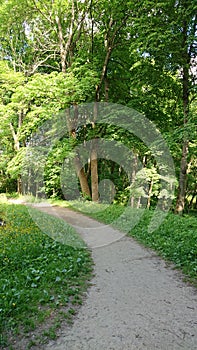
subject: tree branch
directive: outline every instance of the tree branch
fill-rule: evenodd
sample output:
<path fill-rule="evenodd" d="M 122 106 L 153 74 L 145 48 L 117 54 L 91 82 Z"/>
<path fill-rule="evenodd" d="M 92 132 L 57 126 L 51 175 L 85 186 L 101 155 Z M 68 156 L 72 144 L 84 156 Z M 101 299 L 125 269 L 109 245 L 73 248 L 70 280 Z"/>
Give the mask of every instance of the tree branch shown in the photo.
<path fill-rule="evenodd" d="M 12 123 L 10 121 L 10 124 L 9 124 L 12 135 L 14 142 L 14 147 L 16 151 L 19 151 L 20 147 L 20 146 L 17 133 L 15 131 Z"/>
<path fill-rule="evenodd" d="M 51 21 L 51 16 L 49 17 L 47 17 L 43 11 L 38 7 L 35 0 L 32 0 L 36 10 L 48 21 L 51 23 L 53 23 L 52 19 Z"/>

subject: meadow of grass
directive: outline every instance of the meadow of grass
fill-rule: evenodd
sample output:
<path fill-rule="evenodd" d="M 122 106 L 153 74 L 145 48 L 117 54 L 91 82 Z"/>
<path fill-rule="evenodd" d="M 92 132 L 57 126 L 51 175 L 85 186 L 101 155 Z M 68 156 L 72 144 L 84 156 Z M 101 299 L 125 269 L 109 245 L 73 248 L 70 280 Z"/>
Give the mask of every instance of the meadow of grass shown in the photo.
<path fill-rule="evenodd" d="M 79 210 L 101 222 L 108 224 L 111 224 L 121 230 L 128 232 L 128 235 L 133 237 L 145 246 L 155 250 L 158 254 L 168 261 L 173 262 L 177 268 L 181 269 L 186 276 L 197 286 L 197 217 L 194 215 L 188 215 L 178 216 L 171 212 L 169 212 L 160 226 L 154 232 L 149 232 L 148 227 L 154 212 L 151 210 L 140 210 L 127 207 L 127 209 L 121 205 L 106 205 L 91 203 L 81 203 L 70 202 L 70 206 L 76 210 Z M 60 206 L 68 206 L 68 203 L 64 201 L 59 201 Z M 129 225 L 133 224 L 133 220 L 135 223 L 131 229 Z"/>
<path fill-rule="evenodd" d="M 46 214 L 31 209 L 31 216 L 28 209 L 23 205 L 17 205 L 2 203 L 0 205 L 0 218 L 5 219 L 6 225 L 0 227 L 0 348 L 13 348 L 12 340 L 16 341 L 17 337 L 22 337 L 33 331 L 38 335 L 26 345 L 27 350 L 37 342 L 45 341 L 47 336 L 55 337 L 55 329 L 58 327 L 60 319 L 65 319 L 69 320 L 75 312 L 77 305 L 81 304 L 83 292 L 88 288 L 88 281 L 91 277 L 92 271 L 92 262 L 91 255 L 88 249 L 84 248 L 83 242 L 79 239 L 74 230 L 67 225 L 61 220 L 56 218 L 52 218 Z M 39 223 L 43 224 L 45 228 L 44 232 L 37 226 L 32 218 L 33 214 L 39 219 Z M 63 241 L 66 245 L 61 243 L 62 239 L 66 234 L 69 238 Z M 59 242 L 53 238 L 53 233 L 55 238 L 60 237 Z M 40 326 L 49 324 L 49 328 Z M 44 330 L 36 333 L 37 329 Z M 53 228 L 56 228 L 55 234 Z M 47 230 L 50 231 L 48 236 Z M 68 245 L 74 242 L 75 244 Z"/>

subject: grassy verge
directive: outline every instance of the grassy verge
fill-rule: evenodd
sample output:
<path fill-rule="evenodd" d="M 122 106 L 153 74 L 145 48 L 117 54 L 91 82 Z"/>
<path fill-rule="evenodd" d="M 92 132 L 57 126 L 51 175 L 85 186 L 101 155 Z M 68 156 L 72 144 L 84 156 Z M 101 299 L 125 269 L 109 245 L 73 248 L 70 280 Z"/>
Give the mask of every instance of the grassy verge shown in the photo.
<path fill-rule="evenodd" d="M 129 209 L 125 215 L 125 207 L 118 205 L 111 205 L 107 207 L 97 204 L 91 203 L 77 204 L 74 202 L 70 204 L 75 208 L 100 221 L 117 227 L 122 230 L 127 229 L 128 235 L 135 238 L 144 245 L 153 249 L 161 256 L 168 261 L 173 262 L 177 268 L 181 269 L 186 276 L 197 286 L 197 221 L 195 216 L 186 215 L 181 217 L 169 212 L 162 224 L 153 232 L 148 232 L 148 227 L 154 212 L 150 210 L 141 211 L 134 209 Z M 132 229 L 128 229 L 128 223 L 134 221 L 136 221 L 136 225 Z M 59 201 L 60 206 L 68 206 L 68 203 L 63 201 Z M 132 220 L 127 220 L 129 214 L 132 217 Z M 121 215 L 122 215 L 122 220 L 116 221 Z M 141 218 L 137 223 L 139 217 Z"/>
<path fill-rule="evenodd" d="M 40 344 L 45 341 L 48 337 L 55 338 L 57 329 L 62 321 L 66 320 L 70 321 L 77 308 L 82 302 L 83 292 L 88 288 L 88 281 L 91 277 L 92 269 L 92 259 L 89 251 L 85 249 L 83 243 L 72 229 L 62 220 L 50 217 L 31 208 L 31 216 L 27 207 L 20 205 L 13 205 L 4 203 L 0 205 L 0 218 L 5 219 L 6 225 L 0 227 L 0 348 L 15 349 L 30 349 L 33 345 Z M 37 226 L 32 218 L 34 214 L 37 219 L 37 224 L 42 224 L 46 228 L 44 232 Z M 50 237 L 58 238 L 59 242 L 56 240 Z M 61 244 L 62 240 L 67 244 Z M 45 233 L 49 230 L 49 235 Z"/>
<path fill-rule="evenodd" d="M 184 274 L 188 276 L 193 283 L 197 286 L 197 223 L 196 218 L 188 216 L 184 217 L 180 217 L 171 213 L 169 213 L 163 222 L 160 227 L 151 233 L 148 233 L 148 225 L 152 216 L 152 212 L 146 211 L 145 214 L 140 222 L 129 234 L 145 245 L 155 250 L 165 259 L 174 263 L 176 267 L 182 270 Z"/>

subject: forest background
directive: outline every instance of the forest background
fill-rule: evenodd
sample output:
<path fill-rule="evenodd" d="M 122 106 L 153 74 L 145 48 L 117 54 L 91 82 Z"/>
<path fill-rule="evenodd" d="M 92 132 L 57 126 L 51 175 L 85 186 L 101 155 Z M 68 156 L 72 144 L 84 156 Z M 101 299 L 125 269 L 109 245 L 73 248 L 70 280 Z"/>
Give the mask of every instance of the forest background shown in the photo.
<path fill-rule="evenodd" d="M 147 145 L 135 135 L 113 125 L 97 124 L 95 116 L 94 122 L 86 122 L 83 127 L 71 127 L 51 148 L 44 166 L 44 183 L 36 176 L 41 160 L 33 159 L 33 168 L 25 170 L 28 179 L 23 187 L 24 161 L 30 141 L 40 127 L 47 122 L 55 123 L 56 117 L 65 111 L 73 110 L 75 120 L 78 116 L 78 107 L 84 103 L 116 103 L 137 111 L 154 123 L 166 142 L 173 158 L 176 176 L 176 191 L 174 196 L 166 190 L 162 195 L 167 200 L 173 200 L 173 210 L 181 215 L 185 211 L 197 209 L 197 139 L 196 124 L 197 116 L 196 87 L 196 42 L 197 4 L 189 0 L 152 1 L 88 0 L 79 1 L 71 0 L 20 0 L 1 1 L 0 8 L 0 99 L 0 191 L 8 193 L 17 192 L 42 197 L 44 193 L 49 197 L 71 200 L 78 198 L 72 174 L 67 171 L 62 187 L 61 174 L 67 156 L 71 157 L 78 177 L 78 187 L 82 197 L 95 202 L 102 201 L 101 193 L 105 193 L 103 201 L 126 204 L 128 200 L 131 206 L 141 207 L 145 199 L 147 208 L 154 207 L 161 193 L 161 176 L 157 162 Z M 122 143 L 132 151 L 133 157 L 127 161 L 132 163 L 130 177 L 122 166 L 109 159 L 100 159 L 97 154 L 97 143 L 93 142 L 85 166 L 76 151 L 76 146 L 100 138 Z M 103 182 L 103 189 L 99 188 L 99 183 L 106 179 L 111 180 Z M 173 181 L 166 177 L 165 181 Z M 142 167 L 138 168 L 139 161 Z"/>

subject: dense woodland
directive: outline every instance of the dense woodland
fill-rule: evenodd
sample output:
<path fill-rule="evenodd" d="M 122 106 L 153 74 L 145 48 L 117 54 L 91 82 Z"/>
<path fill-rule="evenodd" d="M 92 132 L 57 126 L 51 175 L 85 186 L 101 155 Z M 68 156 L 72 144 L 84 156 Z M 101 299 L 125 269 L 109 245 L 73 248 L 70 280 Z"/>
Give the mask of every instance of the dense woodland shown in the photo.
<path fill-rule="evenodd" d="M 40 197 L 45 192 L 47 196 L 69 199 L 76 199 L 72 175 L 68 170 L 62 185 L 60 175 L 68 154 L 72 154 L 72 161 L 78 177 L 78 187 L 81 194 L 85 199 L 96 201 L 102 200 L 102 191 L 99 186 L 103 179 L 107 179 L 103 191 L 109 191 L 108 200 L 121 203 L 129 203 L 140 208 L 145 197 L 147 207 L 155 205 L 159 195 L 161 175 L 155 158 L 148 147 L 135 135 L 113 125 L 96 124 L 96 116 L 93 123 L 85 123 L 83 127 L 70 128 L 53 146 L 48 155 L 44 170 L 44 190 L 36 183 L 31 183 L 23 188 L 22 183 L 23 161 L 30 141 L 37 130 L 47 121 L 55 125 L 56 116 L 71 109 L 77 119 L 78 107 L 84 103 L 94 102 L 96 106 L 98 102 L 115 103 L 132 108 L 142 114 L 156 125 L 166 142 L 174 160 L 176 176 L 176 189 L 172 208 L 178 213 L 197 208 L 197 143 L 196 56 L 197 42 L 196 38 L 197 12 L 197 3 L 192 0 L 169 0 L 165 1 L 141 0 L 136 1 L 130 0 L 83 0 L 79 1 L 73 0 L 2 0 L 0 7 L 0 132 L 0 191 L 9 193 L 17 191 Z M 87 163 L 83 164 L 79 155 L 75 151 L 77 145 L 87 142 L 96 136 L 122 143 L 133 151 L 132 177 L 128 177 L 123 168 L 111 159 L 100 159 L 97 155 L 97 144 L 93 143 L 88 156 Z M 40 161 L 38 156 L 34 161 L 34 173 Z M 138 159 L 144 167 L 138 171 L 137 165 Z M 141 185 L 146 178 L 146 187 Z M 164 197 L 172 196 L 166 192 Z M 111 198 L 112 190 L 116 194 Z"/>

